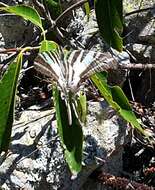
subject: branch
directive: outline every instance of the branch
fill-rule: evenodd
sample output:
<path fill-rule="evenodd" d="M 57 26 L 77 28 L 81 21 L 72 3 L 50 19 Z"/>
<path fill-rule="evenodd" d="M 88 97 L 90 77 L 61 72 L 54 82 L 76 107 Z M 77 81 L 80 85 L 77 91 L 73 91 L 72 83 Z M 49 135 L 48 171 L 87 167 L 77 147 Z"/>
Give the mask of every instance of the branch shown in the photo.
<path fill-rule="evenodd" d="M 155 9 L 155 7 L 147 7 L 149 8 L 140 9 L 133 11 L 130 12 L 125 14 L 125 17 L 130 16 L 130 15 L 142 12 L 150 11 Z"/>
<path fill-rule="evenodd" d="M 56 25 L 64 16 L 67 16 L 71 11 L 80 6 L 87 2 L 89 0 L 82 0 L 74 4 L 68 8 L 60 15 L 58 17 L 55 21 Z"/>
<path fill-rule="evenodd" d="M 8 5 L 2 2 L 0 2 L 0 7 L 7 7 Z"/>
<path fill-rule="evenodd" d="M 58 16 L 54 22 L 55 22 L 55 25 L 53 25 L 45 32 L 48 32 L 54 29 L 54 27 L 58 26 L 58 25 L 62 19 L 63 18 L 68 15 L 71 11 L 80 6 L 89 1 L 87 0 L 82 0 L 74 4 L 68 8 L 62 13 Z"/>
<path fill-rule="evenodd" d="M 4 49 L 0 50 L 0 54 L 6 54 L 14 52 L 19 52 L 23 50 L 25 48 L 7 48 L 9 49 Z M 37 46 L 35 47 L 29 47 L 29 51 L 33 50 L 37 50 L 41 47 L 39 46 Z"/>
<path fill-rule="evenodd" d="M 139 69 L 140 70 L 145 69 L 143 70 L 148 69 L 155 69 L 155 64 L 146 64 L 136 63 L 138 64 L 132 63 L 128 63 L 130 64 L 119 64 L 119 68 L 121 69 L 125 69 L 138 70 Z"/>
<path fill-rule="evenodd" d="M 113 70 L 118 69 L 125 70 L 123 69 L 138 70 L 153 69 L 155 69 L 155 64 L 149 64 L 145 63 L 147 64 L 137 63 L 136 64 L 134 63 L 122 64 L 115 61 L 113 62 L 112 62 L 108 65 L 108 69 L 112 69 Z M 0 54 L 6 54 L 14 52 L 19 52 L 23 50 L 25 48 L 12 48 L 8 49 L 0 50 Z M 34 50 L 38 50 L 40 47 L 41 46 L 38 46 L 34 47 L 27 47 L 29 48 L 28 51 Z M 107 64 L 104 68 L 104 63 L 101 68 L 106 70 L 106 68 Z M 107 53 L 107 57 L 108 59 L 108 55 Z M 117 66 L 115 65 L 117 62 Z M 100 67 L 99 65 L 99 69 L 100 71 Z"/>

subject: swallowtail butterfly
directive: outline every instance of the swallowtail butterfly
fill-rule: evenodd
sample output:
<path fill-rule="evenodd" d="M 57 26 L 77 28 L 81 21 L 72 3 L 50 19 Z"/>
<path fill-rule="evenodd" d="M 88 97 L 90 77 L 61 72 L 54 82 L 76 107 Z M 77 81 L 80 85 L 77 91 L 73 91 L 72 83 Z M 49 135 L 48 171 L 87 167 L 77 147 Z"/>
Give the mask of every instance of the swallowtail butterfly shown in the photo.
<path fill-rule="evenodd" d="M 66 104 L 68 108 L 68 114 L 70 109 L 70 108 L 68 104 L 68 98 L 69 92 L 74 95 L 79 91 L 80 87 L 87 78 L 88 78 L 93 74 L 97 72 L 104 71 L 112 70 L 116 70 L 118 66 L 116 59 L 109 53 L 102 53 L 93 51 L 81 50 L 74 50 L 66 54 L 65 54 L 61 48 L 56 52 L 43 52 L 39 54 L 35 60 L 34 66 L 37 71 L 38 71 L 55 82 L 59 88 L 61 92 L 61 97 L 64 98 L 67 103 Z"/>

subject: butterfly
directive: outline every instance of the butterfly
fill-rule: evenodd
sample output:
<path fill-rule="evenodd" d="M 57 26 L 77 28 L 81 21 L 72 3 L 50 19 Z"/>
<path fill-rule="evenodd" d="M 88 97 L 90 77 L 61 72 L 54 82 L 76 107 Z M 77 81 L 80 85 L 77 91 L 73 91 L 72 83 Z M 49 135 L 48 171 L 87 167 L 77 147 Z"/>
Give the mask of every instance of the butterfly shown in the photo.
<path fill-rule="evenodd" d="M 67 53 L 65 53 L 63 49 L 59 47 L 58 51 L 53 52 L 53 51 L 44 52 L 40 53 L 39 54 L 35 60 L 34 65 L 35 69 L 47 77 L 50 78 L 51 81 L 55 82 L 59 89 L 61 93 L 61 96 L 66 102 L 67 107 L 68 111 L 68 115 L 70 115 L 69 94 L 72 94 L 72 97 L 76 96 L 76 95 L 80 89 L 80 88 L 89 77 L 97 72 L 112 70 L 116 70 L 118 67 L 117 60 L 109 53 L 108 52 L 104 53 L 86 50 L 74 50 Z M 67 116 L 69 117 L 70 124 L 72 123 L 71 118 L 71 116 Z"/>

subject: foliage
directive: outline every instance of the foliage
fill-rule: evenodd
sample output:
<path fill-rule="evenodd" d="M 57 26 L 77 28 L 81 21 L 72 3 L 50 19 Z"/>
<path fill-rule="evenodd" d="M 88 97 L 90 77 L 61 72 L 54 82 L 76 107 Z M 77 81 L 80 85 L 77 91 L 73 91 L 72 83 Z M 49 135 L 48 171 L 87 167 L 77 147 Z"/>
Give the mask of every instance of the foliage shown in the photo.
<path fill-rule="evenodd" d="M 119 51 L 122 51 L 123 47 L 123 42 L 121 37 L 120 36 L 123 30 L 123 25 L 122 0 L 109 0 L 111 1 L 105 0 L 96 0 L 95 3 L 95 7 L 97 20 L 101 35 L 108 44 Z"/>
<path fill-rule="evenodd" d="M 72 125 L 69 124 L 68 112 L 66 112 L 67 109 L 65 101 L 61 99 L 60 92 L 55 85 L 54 87 L 53 85 L 53 92 L 54 104 L 56 112 L 56 116 L 58 129 L 59 134 L 62 140 L 63 145 L 65 149 L 65 157 L 73 174 L 75 174 L 81 170 L 82 152 L 83 137 L 82 128 L 77 117 L 76 116 L 74 110 L 73 112 L 72 102 L 70 102 L 71 112 L 72 121 Z M 45 40 L 47 41 L 42 41 L 40 49 L 40 52 L 47 51 L 56 51 L 57 45 L 53 42 L 49 41 Z M 85 105 L 84 100 L 82 100 L 83 106 Z"/>
<path fill-rule="evenodd" d="M 21 54 L 19 57 L 10 64 L 7 70 L 3 76 L 0 82 L 0 152 L 3 151 L 7 151 L 9 146 L 10 138 L 12 129 L 14 110 L 15 101 L 16 91 L 17 86 L 18 78 L 20 71 L 22 59 Z"/>
<path fill-rule="evenodd" d="M 65 114 L 68 108 L 64 102 L 61 98 L 59 90 L 54 86 L 53 89 L 53 94 L 57 120 L 58 128 L 59 133 L 64 147 L 65 147 L 65 156 L 70 168 L 73 173 L 78 173 L 81 169 L 82 153 L 82 147 L 83 137 L 80 119 L 85 124 L 87 110 L 86 103 L 86 99 L 85 95 L 80 95 L 77 101 L 78 113 L 80 120 L 77 117 L 71 100 L 69 104 L 72 120 L 73 121 L 71 127 L 69 124 L 69 119 L 67 114 Z M 0 93 L 1 97 L 0 102 L 0 150 L 7 150 L 10 139 L 11 130 L 13 121 L 14 102 L 18 78 L 21 65 L 21 59 L 15 62 L 17 63 L 12 62 L 8 68 L 8 70 L 3 77 L 0 84 Z M 122 50 L 122 39 L 120 36 L 123 27 L 122 8 L 122 1 L 113 0 L 109 1 L 105 0 L 95 0 L 95 9 L 100 32 L 103 37 L 108 44 L 114 48 L 120 51 Z M 132 111 L 128 101 L 121 89 L 118 87 L 111 87 L 107 85 L 106 77 L 103 77 L 103 75 L 95 75 L 91 77 L 91 78 L 96 86 L 107 101 L 123 118 L 129 122 L 136 128 L 143 133 L 143 131 L 136 119 L 135 115 Z M 56 42 L 47 40 L 42 24 L 41 18 L 38 13 L 34 8 L 22 5 L 18 6 L 13 6 L 0 8 L 0 10 L 10 12 L 22 17 L 30 21 L 41 29 L 42 33 L 44 37 L 40 44 L 39 52 L 46 51 L 56 51 L 58 46 Z M 57 18 L 62 11 L 61 6 L 59 0 L 46 0 L 45 2 L 48 7 L 53 19 Z M 86 2 L 85 7 L 88 16 L 90 11 L 88 4 Z M 51 12 L 56 9 L 56 13 L 54 16 Z"/>
<path fill-rule="evenodd" d="M 143 134 L 144 134 L 144 130 L 143 130 L 138 122 L 136 117 L 132 110 L 132 109 L 127 98 L 120 87 L 116 86 L 109 86 L 107 83 L 107 77 L 105 73 L 99 73 L 97 74 L 92 76 L 91 78 L 94 83 L 101 93 L 106 100 L 113 108 L 114 109 L 127 121 L 134 127 L 138 130 Z"/>
<path fill-rule="evenodd" d="M 53 41 L 45 40 L 44 39 L 41 43 L 40 47 L 39 52 L 48 51 L 56 51 L 58 47 L 58 44 Z"/>
<path fill-rule="evenodd" d="M 81 169 L 82 153 L 82 149 L 83 137 L 82 128 L 77 118 L 73 109 L 72 103 L 70 101 L 71 113 L 72 121 L 72 125 L 69 124 L 67 111 L 65 110 L 69 109 L 66 107 L 65 101 L 61 99 L 60 93 L 56 87 L 54 87 L 53 90 L 53 94 L 56 112 L 58 129 L 60 137 L 61 137 L 65 149 L 65 153 L 66 161 L 67 161 L 72 172 L 74 174 L 78 173 Z"/>
<path fill-rule="evenodd" d="M 52 19 L 55 19 L 61 14 L 62 10 L 60 0 L 44 0 L 45 5 L 47 6 L 50 13 Z"/>

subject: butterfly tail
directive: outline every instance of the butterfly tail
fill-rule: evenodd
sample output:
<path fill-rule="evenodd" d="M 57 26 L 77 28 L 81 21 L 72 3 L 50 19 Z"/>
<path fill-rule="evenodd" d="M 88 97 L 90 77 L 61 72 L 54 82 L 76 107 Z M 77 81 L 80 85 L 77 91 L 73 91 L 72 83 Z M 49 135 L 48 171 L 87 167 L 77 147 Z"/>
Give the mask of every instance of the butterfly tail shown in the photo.
<path fill-rule="evenodd" d="M 72 119 L 71 106 L 69 102 L 70 101 L 65 100 L 66 105 L 67 109 L 68 121 L 70 127 L 72 124 Z"/>

